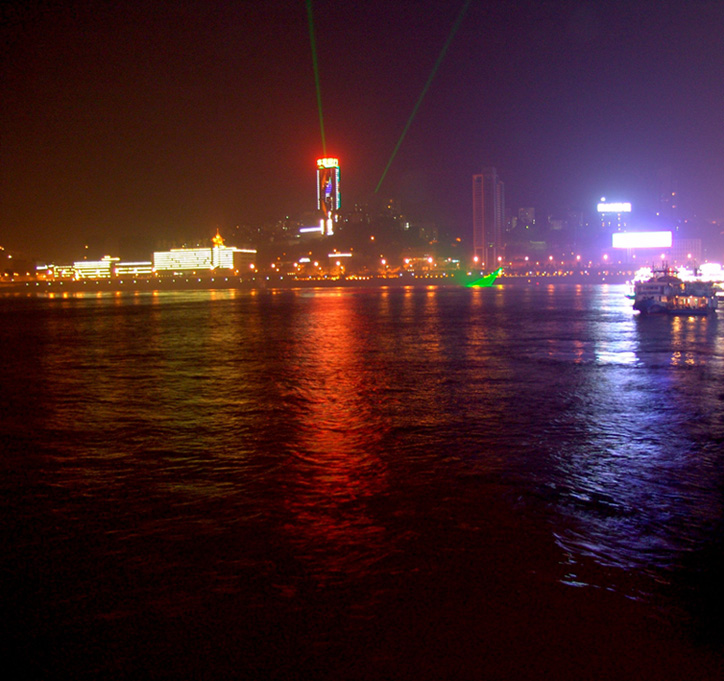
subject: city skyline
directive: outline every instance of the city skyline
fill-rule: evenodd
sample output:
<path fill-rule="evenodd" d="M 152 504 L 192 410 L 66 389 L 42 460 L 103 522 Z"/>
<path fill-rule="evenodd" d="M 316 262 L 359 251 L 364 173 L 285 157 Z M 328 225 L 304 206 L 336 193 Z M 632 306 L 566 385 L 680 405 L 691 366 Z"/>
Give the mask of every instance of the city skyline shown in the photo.
<path fill-rule="evenodd" d="M 618 2 L 561 3 L 555 6 L 524 2 L 504 7 L 470 2 L 413 118 L 409 117 L 466 2 L 449 5 L 312 2 L 327 156 L 339 157 L 344 169 L 343 210 L 373 194 L 408 119 L 411 123 L 379 190 L 440 224 L 452 236 L 472 237 L 471 176 L 494 165 L 506 184 L 506 204 L 556 210 L 572 204 L 584 210 L 604 195 L 645 207 L 655 201 L 662 172 L 674 176 L 687 211 L 715 220 L 724 216 L 723 136 L 715 116 L 724 98 L 717 34 L 724 25 L 724 10 L 715 3 L 637 3 L 635 8 Z M 104 235 L 115 240 L 172 239 L 188 233 L 209 232 L 315 209 L 313 165 L 322 152 L 306 4 L 302 2 L 271 2 L 263 6 L 189 5 L 161 2 L 149 7 L 129 0 L 98 9 L 81 2 L 16 4 L 3 24 L 0 201 L 0 244 L 38 254 L 71 254 L 89 237 Z"/>

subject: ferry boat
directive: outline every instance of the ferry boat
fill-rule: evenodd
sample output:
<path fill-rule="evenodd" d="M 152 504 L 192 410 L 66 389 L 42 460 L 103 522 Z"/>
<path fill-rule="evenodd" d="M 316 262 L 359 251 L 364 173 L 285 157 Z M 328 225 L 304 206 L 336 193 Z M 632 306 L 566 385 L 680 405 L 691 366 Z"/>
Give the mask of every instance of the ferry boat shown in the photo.
<path fill-rule="evenodd" d="M 713 282 L 699 280 L 685 281 L 680 278 L 673 269 L 664 264 L 660 269 L 653 269 L 651 277 L 646 280 L 634 282 L 633 309 L 645 315 L 654 314 L 687 315 L 706 315 L 715 311 L 718 306 L 718 300 Z"/>

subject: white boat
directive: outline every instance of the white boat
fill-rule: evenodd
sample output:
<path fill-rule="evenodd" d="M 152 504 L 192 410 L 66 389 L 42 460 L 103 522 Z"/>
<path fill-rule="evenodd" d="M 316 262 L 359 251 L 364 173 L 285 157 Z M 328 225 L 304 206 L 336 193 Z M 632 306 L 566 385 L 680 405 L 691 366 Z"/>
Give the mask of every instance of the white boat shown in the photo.
<path fill-rule="evenodd" d="M 680 278 L 675 271 L 664 264 L 660 269 L 653 269 L 651 277 L 645 280 L 634 282 L 633 308 L 644 315 L 655 314 L 686 315 L 706 315 L 715 311 L 719 305 L 714 283 L 710 281 L 695 280 L 685 281 Z"/>

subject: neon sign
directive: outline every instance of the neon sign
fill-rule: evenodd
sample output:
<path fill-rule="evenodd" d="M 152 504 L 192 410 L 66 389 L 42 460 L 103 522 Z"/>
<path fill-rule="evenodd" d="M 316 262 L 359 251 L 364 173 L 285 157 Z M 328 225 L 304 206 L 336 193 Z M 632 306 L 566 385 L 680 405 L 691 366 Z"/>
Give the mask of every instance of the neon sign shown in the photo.
<path fill-rule="evenodd" d="M 597 211 L 600 213 L 621 213 L 625 212 L 630 213 L 632 209 L 631 207 L 631 203 L 627 202 L 616 202 L 608 203 L 602 202 L 597 204 Z"/>
<path fill-rule="evenodd" d="M 317 168 L 335 168 L 339 167 L 339 162 L 338 158 L 321 158 L 317 160 Z"/>

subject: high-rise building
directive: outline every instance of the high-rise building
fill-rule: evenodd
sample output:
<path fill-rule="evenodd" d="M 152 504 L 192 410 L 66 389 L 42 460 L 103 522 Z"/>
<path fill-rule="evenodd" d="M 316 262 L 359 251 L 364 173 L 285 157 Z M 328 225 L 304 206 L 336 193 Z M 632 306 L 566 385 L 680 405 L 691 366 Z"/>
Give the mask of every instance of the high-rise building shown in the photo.
<path fill-rule="evenodd" d="M 504 186 L 494 167 L 483 168 L 482 174 L 473 175 L 473 245 L 475 261 L 483 268 L 489 270 L 496 269 L 503 253 Z"/>
<path fill-rule="evenodd" d="M 328 235 L 334 234 L 334 224 L 337 218 L 337 213 L 341 205 L 339 160 L 335 158 L 319 158 L 317 162 L 317 207 L 322 213 L 321 233 Z"/>

